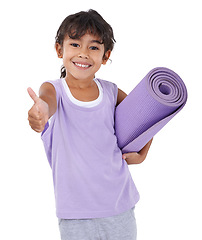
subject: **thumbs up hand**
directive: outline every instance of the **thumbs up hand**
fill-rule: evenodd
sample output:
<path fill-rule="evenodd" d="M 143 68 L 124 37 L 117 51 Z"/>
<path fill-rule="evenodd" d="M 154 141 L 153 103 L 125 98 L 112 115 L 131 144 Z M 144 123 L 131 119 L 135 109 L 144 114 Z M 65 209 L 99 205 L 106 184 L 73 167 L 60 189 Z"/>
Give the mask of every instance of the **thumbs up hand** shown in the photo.
<path fill-rule="evenodd" d="M 28 115 L 29 124 L 34 131 L 38 132 L 42 132 L 44 129 L 45 125 L 47 122 L 49 118 L 49 107 L 47 103 L 37 96 L 35 92 L 30 88 L 27 89 L 27 90 L 34 103 L 31 109 L 29 110 Z"/>

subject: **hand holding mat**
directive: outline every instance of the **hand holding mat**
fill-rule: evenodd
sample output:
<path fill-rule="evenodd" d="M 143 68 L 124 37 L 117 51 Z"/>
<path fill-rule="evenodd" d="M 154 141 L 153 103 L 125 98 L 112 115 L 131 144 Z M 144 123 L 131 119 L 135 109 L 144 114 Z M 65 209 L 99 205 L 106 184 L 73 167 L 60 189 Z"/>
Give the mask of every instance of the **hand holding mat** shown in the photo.
<path fill-rule="evenodd" d="M 169 122 L 184 106 L 187 100 L 187 92 L 185 84 L 177 74 L 168 68 L 160 67 L 151 70 L 129 94 L 117 107 L 115 113 L 115 132 L 118 141 L 118 145 L 122 150 L 123 153 L 130 152 L 139 152 L 155 134 Z"/>

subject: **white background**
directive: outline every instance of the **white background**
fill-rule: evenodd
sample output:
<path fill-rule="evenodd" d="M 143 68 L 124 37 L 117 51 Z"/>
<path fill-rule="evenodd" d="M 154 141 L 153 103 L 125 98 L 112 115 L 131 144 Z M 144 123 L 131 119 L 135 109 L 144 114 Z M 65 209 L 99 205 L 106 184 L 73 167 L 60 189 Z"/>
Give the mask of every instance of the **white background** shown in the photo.
<path fill-rule="evenodd" d="M 170 68 L 179 74 L 184 81 L 188 89 L 189 96 L 187 104 L 183 110 L 156 135 L 148 156 L 143 164 L 130 166 L 131 172 L 141 196 L 135 210 L 138 228 L 138 240 L 171 240 L 187 239 L 202 240 L 201 226 L 202 218 L 202 196 L 201 192 L 202 176 L 201 136 L 202 132 L 201 90 L 202 38 L 201 34 L 202 20 L 202 9 L 200 0 L 173 0 L 167 1 L 157 0 L 93 1 L 74 0 L 70 1 L 42 1 L 9 0 L 1 3 L 0 10 L 1 37 L 0 42 L 1 53 L 0 78 L 1 82 L 0 105 L 1 112 L 0 123 L 1 142 L 0 177 L 0 239 L 9 240 L 13 239 L 30 240 L 43 239 L 60 240 L 57 219 L 55 215 L 55 206 L 51 170 L 48 164 L 39 134 L 32 131 L 28 124 L 27 113 L 32 104 L 26 90 L 30 85 L 36 92 L 44 81 L 59 78 L 61 62 L 57 57 L 54 48 L 54 40 L 58 27 L 66 16 L 73 13 L 91 8 L 96 9 L 113 28 L 117 43 L 111 58 L 113 63 L 102 67 L 96 76 L 116 83 L 124 92 L 129 93 L 137 84 L 152 68 L 162 66 Z"/>

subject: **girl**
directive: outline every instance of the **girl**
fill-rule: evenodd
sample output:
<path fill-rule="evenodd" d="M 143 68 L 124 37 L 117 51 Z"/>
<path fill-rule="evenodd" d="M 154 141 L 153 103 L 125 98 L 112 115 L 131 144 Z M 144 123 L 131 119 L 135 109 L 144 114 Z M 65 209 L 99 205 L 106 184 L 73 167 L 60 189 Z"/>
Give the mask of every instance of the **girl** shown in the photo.
<path fill-rule="evenodd" d="M 92 239 L 113 240 L 136 240 L 136 223 L 134 215 L 134 208 L 139 199 L 139 195 L 131 176 L 127 164 L 135 164 L 143 162 L 149 149 L 151 141 L 138 153 L 128 153 L 123 155 L 117 144 L 114 128 L 114 114 L 115 108 L 127 95 L 114 84 L 94 77 L 101 66 L 107 63 L 115 42 L 111 26 L 93 9 L 86 12 L 81 12 L 68 16 L 62 23 L 57 33 L 55 46 L 58 57 L 63 59 L 63 65 L 60 79 L 43 83 L 40 88 L 38 97 L 30 87 L 28 92 L 34 103 L 28 114 L 28 118 L 31 128 L 37 132 L 42 132 L 42 138 L 49 163 L 52 169 L 56 204 L 56 213 L 59 220 L 59 226 L 62 240 L 88 240 Z"/>

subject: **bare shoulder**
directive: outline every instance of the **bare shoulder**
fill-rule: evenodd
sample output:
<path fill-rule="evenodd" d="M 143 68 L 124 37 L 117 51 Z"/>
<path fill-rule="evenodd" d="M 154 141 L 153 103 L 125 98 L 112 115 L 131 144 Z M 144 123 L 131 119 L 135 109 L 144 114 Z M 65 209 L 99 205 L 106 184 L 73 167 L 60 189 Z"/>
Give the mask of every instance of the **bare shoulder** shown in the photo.
<path fill-rule="evenodd" d="M 42 84 L 39 90 L 39 95 L 40 97 L 45 96 L 52 96 L 56 97 L 56 92 L 54 87 L 51 83 L 47 82 L 46 82 Z"/>
<path fill-rule="evenodd" d="M 118 92 L 117 101 L 116 107 L 117 106 L 124 100 L 127 95 L 125 92 L 118 88 Z"/>

